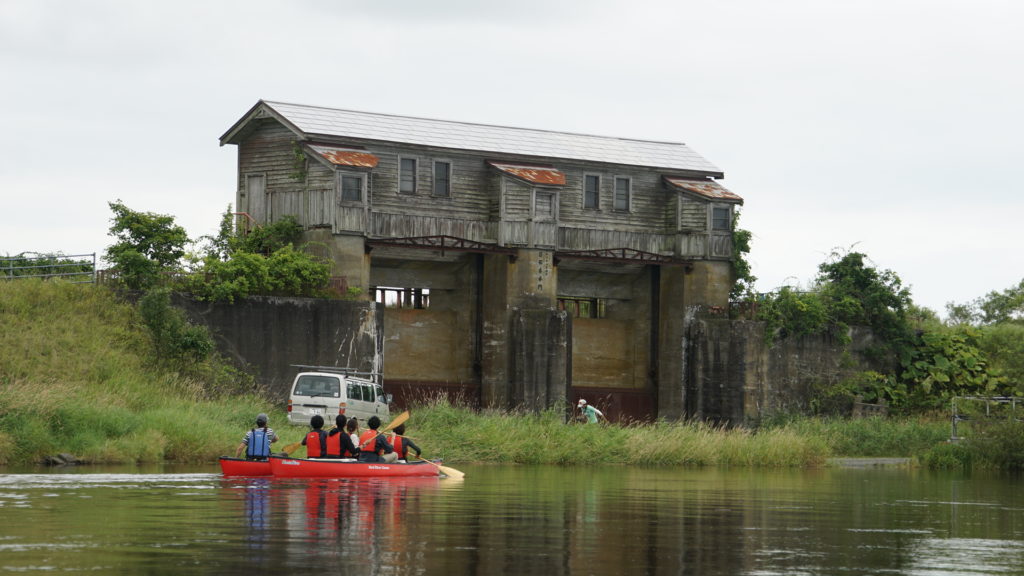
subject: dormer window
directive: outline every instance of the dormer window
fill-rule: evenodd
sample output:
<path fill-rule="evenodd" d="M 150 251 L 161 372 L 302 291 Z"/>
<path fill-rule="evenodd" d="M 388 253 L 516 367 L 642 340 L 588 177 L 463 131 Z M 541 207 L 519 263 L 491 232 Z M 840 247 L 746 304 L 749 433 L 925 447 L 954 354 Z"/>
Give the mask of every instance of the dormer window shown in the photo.
<path fill-rule="evenodd" d="M 712 230 L 721 231 L 726 231 L 731 230 L 731 212 L 729 208 L 725 207 L 713 207 L 712 212 Z"/>
<path fill-rule="evenodd" d="M 341 200 L 348 201 L 361 202 L 363 198 L 364 177 L 361 175 L 338 173 L 338 179 L 339 187 L 341 191 Z"/>

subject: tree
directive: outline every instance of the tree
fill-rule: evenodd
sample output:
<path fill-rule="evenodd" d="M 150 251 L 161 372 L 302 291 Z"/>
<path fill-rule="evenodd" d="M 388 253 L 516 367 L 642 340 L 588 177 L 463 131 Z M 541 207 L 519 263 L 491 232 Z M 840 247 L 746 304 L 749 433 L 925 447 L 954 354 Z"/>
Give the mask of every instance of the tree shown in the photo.
<path fill-rule="evenodd" d="M 118 241 L 107 248 L 105 258 L 115 266 L 122 282 L 128 287 L 134 289 L 146 289 L 156 284 L 161 272 L 175 268 L 183 257 L 189 240 L 184 228 L 175 224 L 173 216 L 133 211 L 119 200 L 108 203 L 114 215 L 109 233 Z"/>
<path fill-rule="evenodd" d="M 752 273 L 752 270 L 747 258 L 751 248 L 752 234 L 749 230 L 745 230 L 738 227 L 740 215 L 738 211 L 732 223 L 732 256 L 733 284 L 730 294 L 730 300 L 737 301 L 755 295 L 754 285 L 757 279 Z"/>
<path fill-rule="evenodd" d="M 839 328 L 855 325 L 870 327 L 874 333 L 888 343 L 895 351 L 909 336 L 907 313 L 912 305 L 910 291 L 902 286 L 900 278 L 890 270 L 880 270 L 868 264 L 866 255 L 859 252 L 849 252 L 841 256 L 834 251 L 830 261 L 820 264 L 817 285 L 826 303 L 830 321 Z"/>

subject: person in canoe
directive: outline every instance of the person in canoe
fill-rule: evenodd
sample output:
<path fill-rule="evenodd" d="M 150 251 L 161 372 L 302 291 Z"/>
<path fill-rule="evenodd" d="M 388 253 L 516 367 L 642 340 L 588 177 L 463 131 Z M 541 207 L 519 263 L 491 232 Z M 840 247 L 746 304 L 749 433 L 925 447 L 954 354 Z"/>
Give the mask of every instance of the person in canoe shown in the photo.
<path fill-rule="evenodd" d="M 398 456 L 394 451 L 393 446 L 389 443 L 384 435 L 378 432 L 381 422 L 379 417 L 375 415 L 369 418 L 367 422 L 368 429 L 360 437 L 359 448 L 360 450 L 358 458 L 360 462 L 381 462 L 392 463 L 398 460 Z"/>
<path fill-rule="evenodd" d="M 301 445 L 306 446 L 307 454 L 307 458 L 314 458 L 327 457 L 327 432 L 322 429 L 324 422 L 323 416 L 315 415 L 311 419 L 310 423 L 312 430 L 301 440 Z"/>
<path fill-rule="evenodd" d="M 356 447 L 355 457 L 358 457 L 359 432 L 358 429 L 358 418 L 353 417 L 348 420 L 346 427 L 347 434 L 348 433 L 352 441 L 354 447 Z"/>
<path fill-rule="evenodd" d="M 393 429 L 394 434 L 392 444 L 396 454 L 398 455 L 398 460 L 407 460 L 408 451 L 412 450 L 415 451 L 416 458 L 420 460 L 421 450 L 411 439 L 404 436 L 405 432 L 405 424 L 403 423 Z"/>
<path fill-rule="evenodd" d="M 326 448 L 326 456 L 330 458 L 357 458 L 358 452 L 349 434 L 346 429 L 347 423 L 347 418 L 343 415 L 336 416 L 336 425 L 327 433 Z"/>
<path fill-rule="evenodd" d="M 268 418 L 266 414 L 260 412 L 256 419 L 256 427 L 247 432 L 239 445 L 236 449 L 236 458 L 240 456 L 244 448 L 247 460 L 265 460 L 271 454 L 271 444 L 277 441 L 278 438 L 274 431 L 267 426 Z"/>

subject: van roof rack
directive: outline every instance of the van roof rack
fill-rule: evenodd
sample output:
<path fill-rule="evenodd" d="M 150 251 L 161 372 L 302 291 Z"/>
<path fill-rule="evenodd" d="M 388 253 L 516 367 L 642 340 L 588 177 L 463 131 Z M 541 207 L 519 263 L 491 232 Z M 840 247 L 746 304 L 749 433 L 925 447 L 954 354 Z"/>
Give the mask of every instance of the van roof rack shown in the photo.
<path fill-rule="evenodd" d="M 358 371 L 352 368 L 332 366 L 326 366 L 304 365 L 292 364 L 289 366 L 305 370 L 311 370 L 323 372 L 339 373 L 345 375 L 370 376 L 377 376 L 382 374 L 379 372 L 374 372 Z"/>

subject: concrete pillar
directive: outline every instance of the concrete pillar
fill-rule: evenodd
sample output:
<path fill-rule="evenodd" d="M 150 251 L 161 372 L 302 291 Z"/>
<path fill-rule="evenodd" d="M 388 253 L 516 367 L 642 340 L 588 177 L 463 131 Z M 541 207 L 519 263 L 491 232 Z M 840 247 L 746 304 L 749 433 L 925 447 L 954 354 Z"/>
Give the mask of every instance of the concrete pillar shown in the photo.
<path fill-rule="evenodd" d="M 335 277 L 343 277 L 350 291 L 358 288 L 359 294 L 357 299 L 367 301 L 373 301 L 373 294 L 370 294 L 370 270 L 371 256 L 365 251 L 365 240 L 362 236 L 350 235 L 334 235 L 328 228 L 307 230 L 303 235 L 303 241 L 310 243 L 310 250 L 314 253 L 331 261 L 333 265 L 331 275 Z"/>
<path fill-rule="evenodd" d="M 514 261 L 505 255 L 485 255 L 484 262 L 481 362 L 481 399 L 484 406 L 503 408 L 526 407 L 532 409 L 543 409 L 566 397 L 567 328 L 565 316 L 557 311 L 557 274 L 550 251 L 521 249 Z"/>
<path fill-rule="evenodd" d="M 657 417 L 669 420 L 680 420 L 685 417 L 687 353 L 686 325 L 692 314 L 687 313 L 686 285 L 689 278 L 683 266 L 661 266 L 657 291 L 658 304 L 656 321 L 658 329 L 657 354 Z"/>
<path fill-rule="evenodd" d="M 687 277 L 685 288 L 685 298 L 688 305 L 699 305 L 705 308 L 717 307 L 723 309 L 727 309 L 729 301 L 729 294 L 733 284 L 731 263 L 726 261 L 699 261 L 694 263 Z"/>

